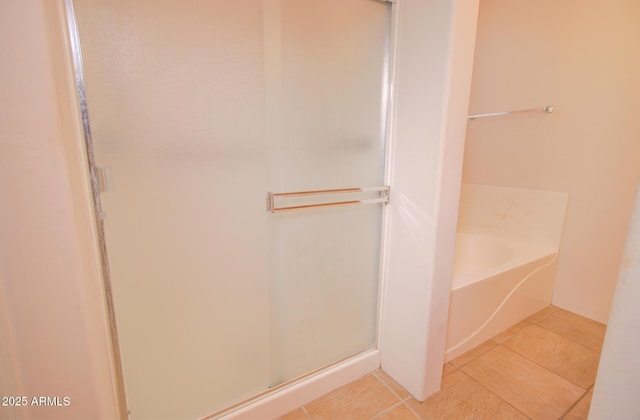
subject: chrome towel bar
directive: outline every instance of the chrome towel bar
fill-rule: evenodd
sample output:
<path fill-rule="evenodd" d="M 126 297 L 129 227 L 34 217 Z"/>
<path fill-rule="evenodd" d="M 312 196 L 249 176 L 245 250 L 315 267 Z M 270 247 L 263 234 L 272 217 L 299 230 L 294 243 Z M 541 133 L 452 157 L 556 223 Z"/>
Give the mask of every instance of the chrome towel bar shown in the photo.
<path fill-rule="evenodd" d="M 361 187 L 337 189 L 316 190 L 278 193 L 268 192 L 267 197 L 267 212 L 275 213 L 325 207 L 343 206 L 347 205 L 366 204 L 389 203 L 390 186 L 377 186 L 375 187 Z M 308 196 L 315 196 L 345 194 L 358 194 L 361 193 L 369 193 L 367 197 L 360 198 L 354 197 L 344 200 L 322 202 L 318 202 L 307 204 L 300 204 L 284 206 L 279 206 L 276 201 L 280 199 L 294 198 Z M 373 197 L 370 196 L 374 193 Z"/>
<path fill-rule="evenodd" d="M 468 119 L 473 120 L 479 118 L 491 117 L 498 116 L 508 115 L 516 113 L 530 112 L 535 111 L 542 111 L 546 113 L 551 113 L 554 111 L 554 107 L 551 105 L 540 108 L 536 108 L 520 110 L 510 111 L 506 111 L 490 113 L 478 114 L 472 114 L 468 115 Z"/>

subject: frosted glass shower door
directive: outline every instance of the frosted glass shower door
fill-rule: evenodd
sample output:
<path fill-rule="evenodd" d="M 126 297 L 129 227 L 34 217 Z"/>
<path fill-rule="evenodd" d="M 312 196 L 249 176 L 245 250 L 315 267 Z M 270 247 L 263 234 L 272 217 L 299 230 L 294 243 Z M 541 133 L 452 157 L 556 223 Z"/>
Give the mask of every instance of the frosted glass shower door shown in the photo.
<path fill-rule="evenodd" d="M 108 188 L 101 195 L 106 245 L 127 400 L 131 418 L 194 418 L 204 416 L 276 385 L 375 346 L 382 205 L 378 204 L 271 214 L 264 206 L 268 192 L 383 185 L 384 174 L 389 4 L 375 0 L 182 0 L 73 0 L 82 50 L 95 165 L 108 171 Z"/>
<path fill-rule="evenodd" d="M 270 375 L 269 305 L 267 235 L 264 192 L 267 188 L 264 132 L 263 17 L 261 0 L 224 1 L 80 0 L 74 1 L 84 62 L 87 95 L 96 164 L 110 169 L 110 188 L 101 196 L 106 217 L 104 223 L 127 400 L 132 419 L 196 418 L 268 388 Z"/>
<path fill-rule="evenodd" d="M 390 8 L 388 3 L 373 0 L 315 1 L 282 0 L 274 3 L 279 5 L 280 24 L 276 35 L 266 37 L 280 58 L 272 68 L 266 67 L 267 85 L 275 94 L 266 98 L 274 104 L 270 109 L 281 114 L 270 120 L 282 124 L 271 128 L 270 143 L 275 149 L 270 179 L 270 192 L 301 191 L 380 186 L 384 184 L 388 39 L 390 30 Z M 375 346 L 378 296 L 379 258 L 381 239 L 382 206 L 373 204 L 345 207 L 315 208 L 274 214 L 269 219 L 270 283 L 272 304 L 271 319 L 271 338 L 272 384 L 279 383 Z M 323 202 L 349 199 L 337 194 L 319 198 Z M 295 203 L 304 205 L 304 198 Z"/>

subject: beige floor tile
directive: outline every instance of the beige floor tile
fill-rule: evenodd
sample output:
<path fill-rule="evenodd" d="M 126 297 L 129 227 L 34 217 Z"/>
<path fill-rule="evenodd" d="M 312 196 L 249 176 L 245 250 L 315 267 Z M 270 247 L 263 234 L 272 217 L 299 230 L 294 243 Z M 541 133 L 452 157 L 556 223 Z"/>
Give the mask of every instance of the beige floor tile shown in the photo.
<path fill-rule="evenodd" d="M 495 347 L 498 343 L 492 340 L 488 340 L 474 348 L 450 361 L 451 364 L 456 367 L 460 367 L 464 365 L 477 357 L 485 353 Z"/>
<path fill-rule="evenodd" d="M 561 417 L 584 392 L 582 388 L 545 369 L 515 352 L 502 346 L 498 346 L 464 366 L 460 369 L 529 417 L 536 419 L 556 419 Z"/>
<path fill-rule="evenodd" d="M 278 420 L 305 420 L 309 419 L 309 418 L 302 408 L 298 408 L 298 409 L 292 411 L 278 418 Z"/>
<path fill-rule="evenodd" d="M 284 420 L 325 419 L 414 419 L 417 412 L 422 418 L 437 419 L 520 419 L 529 417 L 535 419 L 556 419 L 566 413 L 566 420 L 587 419 L 592 392 L 585 393 L 584 389 L 590 387 L 593 382 L 605 329 L 604 325 L 553 306 L 549 306 L 487 342 L 443 365 L 443 389 L 423 403 L 417 402 L 384 371 L 379 370 L 332 392 L 280 418 Z"/>
<path fill-rule="evenodd" d="M 414 419 L 418 420 L 420 418 L 415 414 L 403 404 L 399 404 L 391 409 L 386 411 L 372 419 L 377 420 L 409 420 Z"/>
<path fill-rule="evenodd" d="M 600 354 L 584 346 L 535 325 L 532 325 L 503 343 L 503 345 L 515 351 L 547 369 L 578 385 L 586 390 L 594 383 L 598 366 Z"/>
<path fill-rule="evenodd" d="M 389 391 L 381 381 L 372 374 L 370 374 L 360 379 L 341 387 L 318 399 L 313 401 L 305 406 L 308 413 L 314 420 L 323 419 L 364 419 L 372 417 L 396 404 L 399 400 L 396 396 Z"/>
<path fill-rule="evenodd" d="M 450 363 L 445 363 L 443 366 L 443 376 L 448 374 L 456 370 L 457 368 Z"/>
<path fill-rule="evenodd" d="M 476 420 L 487 419 L 527 419 L 524 415 L 501 399 L 482 385 L 465 375 L 462 371 L 458 370 L 444 377 L 441 390 L 421 403 L 412 398 L 407 401 L 408 405 L 424 419 L 444 419 L 448 420 L 459 419 L 472 419 Z"/>
<path fill-rule="evenodd" d="M 540 321 L 559 309 L 559 308 L 556 307 L 551 305 L 547 307 L 536 313 L 532 315 L 527 318 L 527 321 L 532 323 L 536 323 Z"/>
<path fill-rule="evenodd" d="M 537 323 L 537 325 L 550 331 L 590 348 L 591 349 L 600 352 L 604 338 L 606 327 L 605 325 L 573 313 L 560 309 L 558 309 Z"/>
<path fill-rule="evenodd" d="M 385 372 L 380 369 L 376 371 L 375 370 L 374 375 L 376 376 L 394 392 L 402 399 L 407 398 L 410 394 L 400 385 L 392 378 Z"/>
<path fill-rule="evenodd" d="M 501 343 L 524 329 L 532 324 L 528 320 L 523 320 L 501 333 L 493 337 L 493 340 L 499 343 Z"/>
<path fill-rule="evenodd" d="M 576 406 L 572 408 L 569 412 L 564 418 L 566 420 L 587 420 L 593 393 L 593 389 L 584 396 Z"/>
<path fill-rule="evenodd" d="M 490 419 L 527 419 L 524 415 L 483 386 L 466 375 L 462 371 L 458 370 L 444 377 L 441 390 L 421 403 L 412 398 L 407 401 L 408 405 L 424 419 L 461 420 L 471 419 L 475 420 Z"/>

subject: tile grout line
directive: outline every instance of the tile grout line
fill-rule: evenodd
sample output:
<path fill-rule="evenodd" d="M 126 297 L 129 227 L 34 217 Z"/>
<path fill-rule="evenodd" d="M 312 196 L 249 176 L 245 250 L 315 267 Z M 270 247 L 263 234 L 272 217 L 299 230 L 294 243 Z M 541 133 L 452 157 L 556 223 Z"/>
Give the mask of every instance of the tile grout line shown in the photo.
<path fill-rule="evenodd" d="M 548 372 L 553 375 L 564 380 L 565 381 L 580 388 L 580 389 L 585 390 L 585 388 L 578 384 L 570 380 L 542 365 L 526 356 L 526 355 L 522 354 L 516 350 L 511 348 L 507 346 L 502 346 L 507 350 L 512 352 L 522 357 L 532 363 Z M 587 389 L 587 390 L 594 386 L 591 384 Z M 578 398 L 579 401 L 582 397 Z"/>
<path fill-rule="evenodd" d="M 572 379 L 566 378 L 560 374 L 555 372 L 544 366 L 535 360 L 531 359 L 527 355 L 520 352 L 519 351 L 508 346 L 503 346 L 504 348 L 513 352 L 531 362 L 537 366 L 560 378 L 561 378 L 570 383 L 582 389 L 586 389 L 579 384 L 575 383 Z M 586 388 L 587 390 L 591 388 L 595 384 L 591 384 Z"/>
<path fill-rule="evenodd" d="M 375 415 L 369 418 L 373 420 L 380 418 L 381 416 L 390 412 L 403 404 L 401 400 L 387 408 L 375 414 Z"/>
<path fill-rule="evenodd" d="M 519 331 L 515 334 L 506 339 L 501 343 L 505 348 L 514 352 L 540 367 L 561 378 L 562 378 L 570 383 L 575 385 L 582 389 L 586 389 L 583 386 L 560 374 L 555 372 L 517 350 L 505 345 L 509 340 L 528 328 L 530 327 L 528 326 Z M 598 354 L 598 360 L 601 356 L 601 351 L 598 351 L 573 340 L 570 338 L 556 332 L 548 329 L 536 323 L 531 323 L 539 328 L 544 330 L 549 333 L 566 340 L 587 350 Z M 586 387 L 587 391 L 595 385 L 593 383 Z M 540 320 L 546 319 L 554 313 L 551 313 Z M 578 401 L 582 399 L 581 396 Z"/>
<path fill-rule="evenodd" d="M 403 405 L 418 419 L 422 419 L 422 417 L 417 413 L 415 411 L 407 402 L 409 400 L 413 397 L 409 396 L 402 401 Z"/>
<path fill-rule="evenodd" d="M 560 419 L 564 419 L 585 397 L 593 390 L 595 384 L 592 384 L 589 388 L 585 390 L 584 394 L 575 401 L 563 414 L 560 418 Z"/>
<path fill-rule="evenodd" d="M 525 331 L 535 325 L 538 325 L 526 320 L 524 320 L 520 322 L 526 321 L 528 325 L 525 326 L 516 331 L 501 341 L 500 340 L 499 344 L 502 344 L 518 335 L 522 334 Z M 500 335 L 501 334 L 497 334 L 496 336 Z"/>
<path fill-rule="evenodd" d="M 537 327 L 543 329 L 548 332 L 554 334 L 572 342 L 573 343 L 592 351 L 596 352 L 600 354 L 602 350 L 597 350 L 590 347 L 586 345 L 571 338 L 549 329 L 542 325 L 540 325 L 536 323 L 533 324 L 537 326 Z"/>
<path fill-rule="evenodd" d="M 454 359 L 446 363 L 449 363 L 457 369 L 460 369 L 468 364 L 473 361 L 491 351 L 502 344 L 502 343 L 496 341 L 491 338 L 473 348 L 468 351 L 469 352 L 473 351 L 474 349 L 479 347 L 485 343 L 490 341 L 492 340 L 497 344 L 492 347 L 475 356 L 471 359 L 467 361 L 463 364 L 459 366 L 457 366 L 452 363 L 451 362 L 456 359 L 465 355 L 467 353 L 464 353 L 460 355 Z"/>
<path fill-rule="evenodd" d="M 540 318 L 534 321 L 528 320 L 532 317 L 536 315 L 537 314 L 530 315 L 532 316 L 527 317 L 527 320 L 531 323 L 539 326 L 539 323 L 544 321 L 554 314 L 558 310 L 551 312 Z"/>
<path fill-rule="evenodd" d="M 376 371 L 375 371 L 371 373 L 373 374 L 373 376 L 388 390 L 399 400 L 397 401 L 402 401 L 402 399 L 386 382 L 376 374 Z"/>
<path fill-rule="evenodd" d="M 384 410 L 376 415 L 376 417 L 384 412 L 388 411 L 392 408 L 395 408 L 400 405 L 404 405 L 407 409 L 419 419 L 422 418 L 405 402 L 412 397 L 410 395 L 404 399 L 401 398 L 384 380 L 377 375 L 374 370 L 373 375 L 399 400 L 399 404 L 395 404 L 387 410 Z"/>
<path fill-rule="evenodd" d="M 551 305 L 556 309 L 538 320 L 534 322 L 530 321 L 529 322 L 549 332 L 553 333 L 573 342 L 581 346 L 589 349 L 596 352 L 601 353 L 601 348 L 598 350 L 592 348 L 582 343 L 576 341 L 569 337 L 565 336 L 547 328 L 539 323 L 547 319 L 553 315 L 558 312 L 565 312 L 583 319 L 586 321 L 595 323 L 599 324 L 604 327 L 606 332 L 607 325 L 591 319 L 570 311 Z"/>
<path fill-rule="evenodd" d="M 568 413 L 585 398 L 588 393 L 592 390 L 595 384 L 592 384 L 586 389 L 570 380 L 552 371 L 536 362 L 525 355 L 507 346 L 503 345 L 506 340 L 493 347 L 489 350 L 476 357 L 458 368 L 461 372 L 478 384 L 490 392 L 502 401 L 509 405 L 528 418 L 529 417 L 508 401 L 504 399 L 483 384 L 479 382 L 465 372 L 462 368 L 479 357 L 501 346 L 506 350 L 511 351 L 520 356 L 533 363 L 548 372 L 584 390 L 584 393 L 573 402 L 568 409 L 564 412 L 560 418 L 561 419 L 565 418 Z"/>
<path fill-rule="evenodd" d="M 468 374 L 463 370 L 461 370 L 461 373 L 487 391 L 491 394 L 493 395 L 501 401 L 508 405 L 528 419 L 530 419 L 531 418 L 520 410 L 511 403 L 500 396 L 483 384 L 479 382 L 474 378 Z"/>
<path fill-rule="evenodd" d="M 448 363 L 452 366 L 452 370 L 449 371 L 451 372 L 445 373 L 443 372 L 442 378 L 443 378 L 448 375 L 455 372 L 456 371 L 460 369 L 459 367 L 453 365 L 449 362 L 447 362 L 442 366 L 446 365 L 446 363 Z M 444 371 L 444 368 L 443 369 Z"/>
<path fill-rule="evenodd" d="M 503 344 L 508 340 L 505 340 L 501 343 L 500 343 L 481 355 L 480 355 L 466 363 L 465 365 L 485 354 L 501 346 L 506 350 L 511 351 L 531 362 L 548 372 L 584 390 L 581 386 L 554 372 L 536 362 L 525 355 Z M 469 375 L 462 369 L 461 369 L 464 365 L 459 368 L 461 372 L 501 400 L 527 417 L 528 416 L 508 401 L 504 399 L 483 384 L 479 382 Z M 581 401 L 588 392 L 587 389 L 569 408 L 560 418 L 562 419 L 571 409 Z M 523 331 L 522 330 L 512 336 L 512 337 Z M 593 383 L 592 385 L 589 389 L 593 387 Z"/>

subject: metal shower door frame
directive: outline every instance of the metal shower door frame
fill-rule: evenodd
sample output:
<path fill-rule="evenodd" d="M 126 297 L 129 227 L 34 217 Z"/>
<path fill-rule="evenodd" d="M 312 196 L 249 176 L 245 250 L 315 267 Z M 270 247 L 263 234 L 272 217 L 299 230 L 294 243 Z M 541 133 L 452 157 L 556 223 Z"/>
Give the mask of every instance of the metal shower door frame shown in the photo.
<path fill-rule="evenodd" d="M 117 409 L 120 418 L 127 419 L 129 415 L 122 360 L 113 295 L 112 283 L 106 242 L 104 220 L 105 215 L 101 199 L 104 181 L 101 177 L 101 169 L 96 165 L 94 145 L 87 102 L 81 45 L 73 0 L 63 0 L 66 20 L 74 81 L 82 127 L 90 183 L 94 217 L 100 260 L 101 271 L 109 329 L 110 351 L 113 356 L 114 383 Z M 388 204 L 390 197 L 390 178 L 392 157 L 394 100 L 392 100 L 395 63 L 397 20 L 398 13 L 395 7 L 400 0 L 371 0 L 389 4 L 391 9 L 388 42 L 385 60 L 385 66 L 383 110 L 385 143 L 384 148 L 384 186 L 378 187 L 382 196 L 374 202 Z M 382 214 L 381 246 L 379 267 L 378 304 L 379 308 L 384 282 L 385 263 L 384 259 L 388 216 L 385 208 Z M 378 308 L 375 330 L 379 330 L 381 315 Z M 379 347 L 379 335 L 377 334 L 376 347 Z M 272 207 L 270 211 L 279 210 Z"/>

